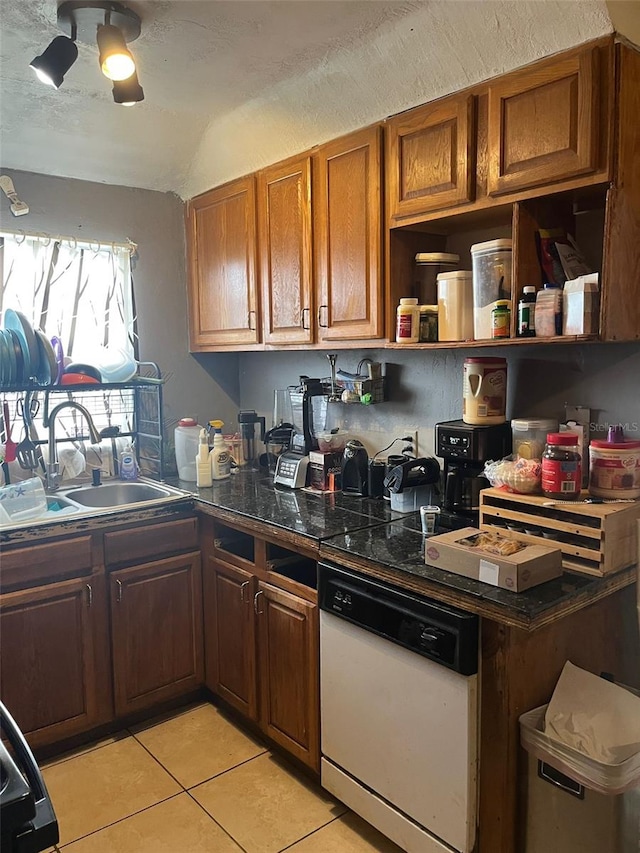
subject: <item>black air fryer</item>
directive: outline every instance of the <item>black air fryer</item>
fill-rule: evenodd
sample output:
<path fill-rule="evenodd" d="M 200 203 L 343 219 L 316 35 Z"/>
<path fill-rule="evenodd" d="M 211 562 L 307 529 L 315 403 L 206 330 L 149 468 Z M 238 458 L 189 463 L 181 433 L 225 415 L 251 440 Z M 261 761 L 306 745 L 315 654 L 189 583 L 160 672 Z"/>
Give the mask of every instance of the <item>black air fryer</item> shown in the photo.
<path fill-rule="evenodd" d="M 345 446 L 342 463 L 342 493 L 364 496 L 368 495 L 368 455 L 366 449 L 362 443 L 356 439 L 351 439 Z"/>

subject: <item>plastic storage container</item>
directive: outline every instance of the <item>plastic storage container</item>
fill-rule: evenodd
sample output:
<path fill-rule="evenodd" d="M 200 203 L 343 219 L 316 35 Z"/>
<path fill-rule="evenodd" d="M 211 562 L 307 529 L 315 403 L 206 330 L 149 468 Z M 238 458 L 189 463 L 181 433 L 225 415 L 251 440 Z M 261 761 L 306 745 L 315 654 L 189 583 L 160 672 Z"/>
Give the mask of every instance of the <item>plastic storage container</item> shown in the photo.
<path fill-rule="evenodd" d="M 14 484 L 0 488 L 0 526 L 19 523 L 35 519 L 43 515 L 47 510 L 47 501 L 43 484 L 39 477 L 33 477 Z"/>
<path fill-rule="evenodd" d="M 473 308 L 473 274 L 469 271 L 455 270 L 438 274 L 437 279 L 438 317 L 438 340 L 443 341 L 457 341 L 472 340 L 474 335 Z"/>
<path fill-rule="evenodd" d="M 553 419 L 513 419 L 511 423 L 512 429 L 512 442 L 513 454 L 517 458 L 541 460 L 545 447 L 547 434 L 558 432 L 558 421 Z"/>
<path fill-rule="evenodd" d="M 487 425 L 505 423 L 506 407 L 507 367 L 506 359 L 502 358 L 482 357 L 468 357 L 464 362 L 463 395 L 463 414 L 462 418 L 465 423 L 475 425 Z"/>
<path fill-rule="evenodd" d="M 624 440 L 615 442 L 592 440 L 589 446 L 590 473 L 589 478 L 589 491 L 593 496 L 605 499 L 640 499 L 640 441 Z"/>
<path fill-rule="evenodd" d="M 479 340 L 491 338 L 491 313 L 495 302 L 502 299 L 512 300 L 512 239 L 496 239 L 471 246 L 473 279 L 474 321 L 474 337 Z"/>
<path fill-rule="evenodd" d="M 520 716 L 520 741 L 527 754 L 526 778 L 519 779 L 524 815 L 522 836 L 524 853 L 550 853 L 555 850 L 564 853 L 637 853 L 640 821 L 640 753 L 618 764 L 602 763 L 550 738 L 543 732 L 546 704 Z"/>
<path fill-rule="evenodd" d="M 197 477 L 196 462 L 196 457 L 199 447 L 199 438 L 201 427 L 193 418 L 184 418 L 179 421 L 174 433 L 176 463 L 180 480 L 191 482 L 196 482 Z"/>

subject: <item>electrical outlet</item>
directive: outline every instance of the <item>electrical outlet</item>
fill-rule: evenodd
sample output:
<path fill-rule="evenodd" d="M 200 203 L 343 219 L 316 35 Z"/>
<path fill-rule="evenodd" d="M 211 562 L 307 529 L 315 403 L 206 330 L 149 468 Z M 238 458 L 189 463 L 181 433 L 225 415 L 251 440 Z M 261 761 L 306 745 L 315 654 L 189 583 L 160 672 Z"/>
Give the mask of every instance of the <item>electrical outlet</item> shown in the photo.
<path fill-rule="evenodd" d="M 411 440 L 413 447 L 413 453 L 415 457 L 419 457 L 418 446 L 418 434 L 417 430 L 407 429 L 402 432 L 402 436 L 411 436 Z"/>

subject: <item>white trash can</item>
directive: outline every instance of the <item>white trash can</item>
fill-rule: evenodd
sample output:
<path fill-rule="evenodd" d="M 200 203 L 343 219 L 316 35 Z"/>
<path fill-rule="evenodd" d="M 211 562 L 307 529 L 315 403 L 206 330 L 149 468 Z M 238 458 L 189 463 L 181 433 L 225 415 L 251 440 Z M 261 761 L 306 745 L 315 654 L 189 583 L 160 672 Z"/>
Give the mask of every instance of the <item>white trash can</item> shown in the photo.
<path fill-rule="evenodd" d="M 521 849 L 524 853 L 640 853 L 640 752 L 616 766 L 599 762 L 551 739 L 543 732 L 546 704 L 519 717 L 521 746 L 527 751 L 526 773 L 520 779 L 522 804 Z"/>

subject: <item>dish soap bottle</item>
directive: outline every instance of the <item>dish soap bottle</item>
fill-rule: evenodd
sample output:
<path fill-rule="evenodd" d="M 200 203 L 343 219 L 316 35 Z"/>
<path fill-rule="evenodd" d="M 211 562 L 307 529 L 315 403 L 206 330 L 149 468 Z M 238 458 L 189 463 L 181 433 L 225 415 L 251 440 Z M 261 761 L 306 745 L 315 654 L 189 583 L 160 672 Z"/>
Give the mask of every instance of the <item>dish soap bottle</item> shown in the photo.
<path fill-rule="evenodd" d="M 196 483 L 199 488 L 211 487 L 212 483 L 212 479 L 211 462 L 209 454 L 208 436 L 206 430 L 202 428 L 199 435 L 199 443 L 198 452 L 196 456 Z"/>
<path fill-rule="evenodd" d="M 222 435 L 223 421 L 211 421 L 214 431 L 213 449 L 210 451 L 211 469 L 211 473 L 213 480 L 221 480 L 230 477 L 231 469 L 231 455 L 227 444 Z"/>
<path fill-rule="evenodd" d="M 136 459 L 130 444 L 127 445 L 120 455 L 119 462 L 119 475 L 121 480 L 126 481 L 136 481 L 138 478 L 138 467 Z"/>

